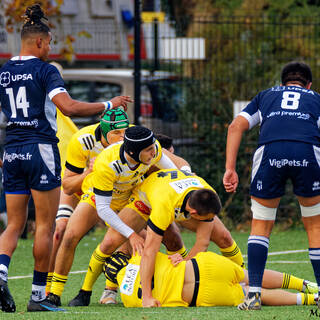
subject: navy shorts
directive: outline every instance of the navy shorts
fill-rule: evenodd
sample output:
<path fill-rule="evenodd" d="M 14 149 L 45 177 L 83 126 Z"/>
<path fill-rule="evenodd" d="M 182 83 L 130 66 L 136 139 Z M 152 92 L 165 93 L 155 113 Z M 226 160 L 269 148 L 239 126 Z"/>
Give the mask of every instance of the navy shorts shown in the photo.
<path fill-rule="evenodd" d="M 294 194 L 304 197 L 312 197 L 320 195 L 320 148 L 311 144 L 293 141 L 280 141 L 267 144 L 262 146 L 257 149 L 254 155 L 253 160 L 250 194 L 255 197 L 267 199 L 282 197 L 285 192 L 285 187 L 287 180 L 292 180 Z"/>
<path fill-rule="evenodd" d="M 61 168 L 59 151 L 57 145 L 36 143 L 38 144 L 28 144 L 20 146 L 9 146 L 5 148 L 3 167 L 3 182 L 5 193 L 22 194 L 30 194 L 30 189 L 45 191 L 51 190 L 57 187 L 61 186 Z"/>

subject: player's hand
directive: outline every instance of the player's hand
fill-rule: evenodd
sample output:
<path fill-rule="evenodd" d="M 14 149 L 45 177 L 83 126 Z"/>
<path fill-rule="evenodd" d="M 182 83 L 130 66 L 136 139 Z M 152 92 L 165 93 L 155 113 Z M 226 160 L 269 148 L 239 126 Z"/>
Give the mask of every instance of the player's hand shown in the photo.
<path fill-rule="evenodd" d="M 161 307 L 161 306 L 160 302 L 156 299 L 152 297 L 148 298 L 143 298 L 142 301 L 142 306 L 145 307 Z"/>
<path fill-rule="evenodd" d="M 129 238 L 129 241 L 133 251 L 132 256 L 133 256 L 137 253 L 141 256 L 143 251 L 144 245 L 144 239 L 137 234 L 135 232 L 131 234 Z"/>
<path fill-rule="evenodd" d="M 226 191 L 229 192 L 235 192 L 237 188 L 239 181 L 238 176 L 235 170 L 227 169 L 224 175 L 223 179 L 223 183 Z"/>
<path fill-rule="evenodd" d="M 113 108 L 116 108 L 122 106 L 126 112 L 127 109 L 127 105 L 128 103 L 132 103 L 134 100 L 131 99 L 130 96 L 117 96 L 109 100 L 112 102 L 113 106 Z"/>
<path fill-rule="evenodd" d="M 181 262 L 184 260 L 182 256 L 178 253 L 174 253 L 176 254 L 171 255 L 168 257 L 171 261 L 171 263 L 175 266 L 176 266 Z"/>

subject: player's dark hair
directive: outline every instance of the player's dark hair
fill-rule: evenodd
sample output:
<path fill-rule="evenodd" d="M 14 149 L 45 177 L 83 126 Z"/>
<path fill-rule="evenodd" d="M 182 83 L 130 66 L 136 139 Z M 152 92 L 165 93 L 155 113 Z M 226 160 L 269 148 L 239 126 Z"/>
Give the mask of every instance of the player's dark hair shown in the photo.
<path fill-rule="evenodd" d="M 309 84 L 308 83 L 312 82 L 312 73 L 310 67 L 306 63 L 297 61 L 292 61 L 284 66 L 281 73 L 281 81 L 283 85 L 285 85 L 290 82 L 297 82 L 301 84 L 305 87 Z"/>
<path fill-rule="evenodd" d="M 156 138 L 159 142 L 162 148 L 167 149 L 171 148 L 173 145 L 173 139 L 170 137 L 166 135 L 162 134 L 156 134 L 155 136 Z"/>
<path fill-rule="evenodd" d="M 23 39 L 28 37 L 32 34 L 41 33 L 47 34 L 50 30 L 49 26 L 47 24 L 48 19 L 45 16 L 39 4 L 35 4 L 35 5 L 30 6 L 26 9 L 24 17 L 24 23 L 21 32 L 21 38 Z"/>
<path fill-rule="evenodd" d="M 197 211 L 197 214 L 202 215 L 206 215 L 209 213 L 213 213 L 217 215 L 218 215 L 221 209 L 221 202 L 217 193 L 210 189 L 200 189 L 195 191 L 191 194 L 191 195 L 189 199 L 189 206 Z"/>

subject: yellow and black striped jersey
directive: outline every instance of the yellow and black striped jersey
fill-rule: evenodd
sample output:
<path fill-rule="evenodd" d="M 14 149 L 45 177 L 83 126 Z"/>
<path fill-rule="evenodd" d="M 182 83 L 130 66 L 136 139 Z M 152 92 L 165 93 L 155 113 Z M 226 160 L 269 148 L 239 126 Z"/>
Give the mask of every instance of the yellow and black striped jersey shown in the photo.
<path fill-rule="evenodd" d="M 189 219 L 190 215 L 185 209 L 186 204 L 188 199 L 191 195 L 192 191 L 204 188 L 214 190 L 205 180 L 200 177 L 191 174 L 177 169 L 165 169 L 153 173 L 138 187 L 133 190 L 132 199 L 138 199 L 137 204 L 138 206 L 142 202 L 150 209 L 151 213 L 147 224 L 158 234 L 163 235 L 164 232 L 173 221 L 181 221 Z"/>
<path fill-rule="evenodd" d="M 93 125 L 87 126 L 81 129 L 73 135 L 68 145 L 67 152 L 66 164 L 66 168 L 73 172 L 81 174 L 88 165 L 91 159 L 96 157 L 104 148 L 101 142 L 101 133 L 99 123 Z"/>
<path fill-rule="evenodd" d="M 115 199 L 121 200 L 129 198 L 133 188 L 142 182 L 145 174 L 151 166 L 157 163 L 161 159 L 162 155 L 161 146 L 157 140 L 155 144 L 156 148 L 156 153 L 150 164 L 148 165 L 141 163 L 135 168 L 131 169 L 128 165 L 124 157 L 123 142 L 116 143 L 103 150 L 96 159 L 94 165 L 93 170 L 84 180 L 81 188 L 85 194 L 88 190 L 92 190 L 96 193 L 102 195 L 111 196 Z"/>

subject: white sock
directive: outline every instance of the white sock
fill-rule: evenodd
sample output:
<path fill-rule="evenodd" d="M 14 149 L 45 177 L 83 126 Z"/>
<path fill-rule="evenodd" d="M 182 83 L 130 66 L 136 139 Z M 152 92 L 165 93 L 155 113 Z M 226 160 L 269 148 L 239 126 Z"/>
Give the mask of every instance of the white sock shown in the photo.
<path fill-rule="evenodd" d="M 302 304 L 302 298 L 300 293 L 298 293 L 296 294 L 297 298 L 297 303 L 295 304 L 300 305 Z"/>
<path fill-rule="evenodd" d="M 45 289 L 46 286 L 41 286 L 32 284 L 32 293 L 31 297 L 33 301 L 37 302 L 42 301 L 46 298 Z"/>
<path fill-rule="evenodd" d="M 7 266 L 6 266 L 3 264 L 1 264 L 0 267 L 0 278 L 5 281 L 7 282 L 8 278 L 8 270 Z"/>

